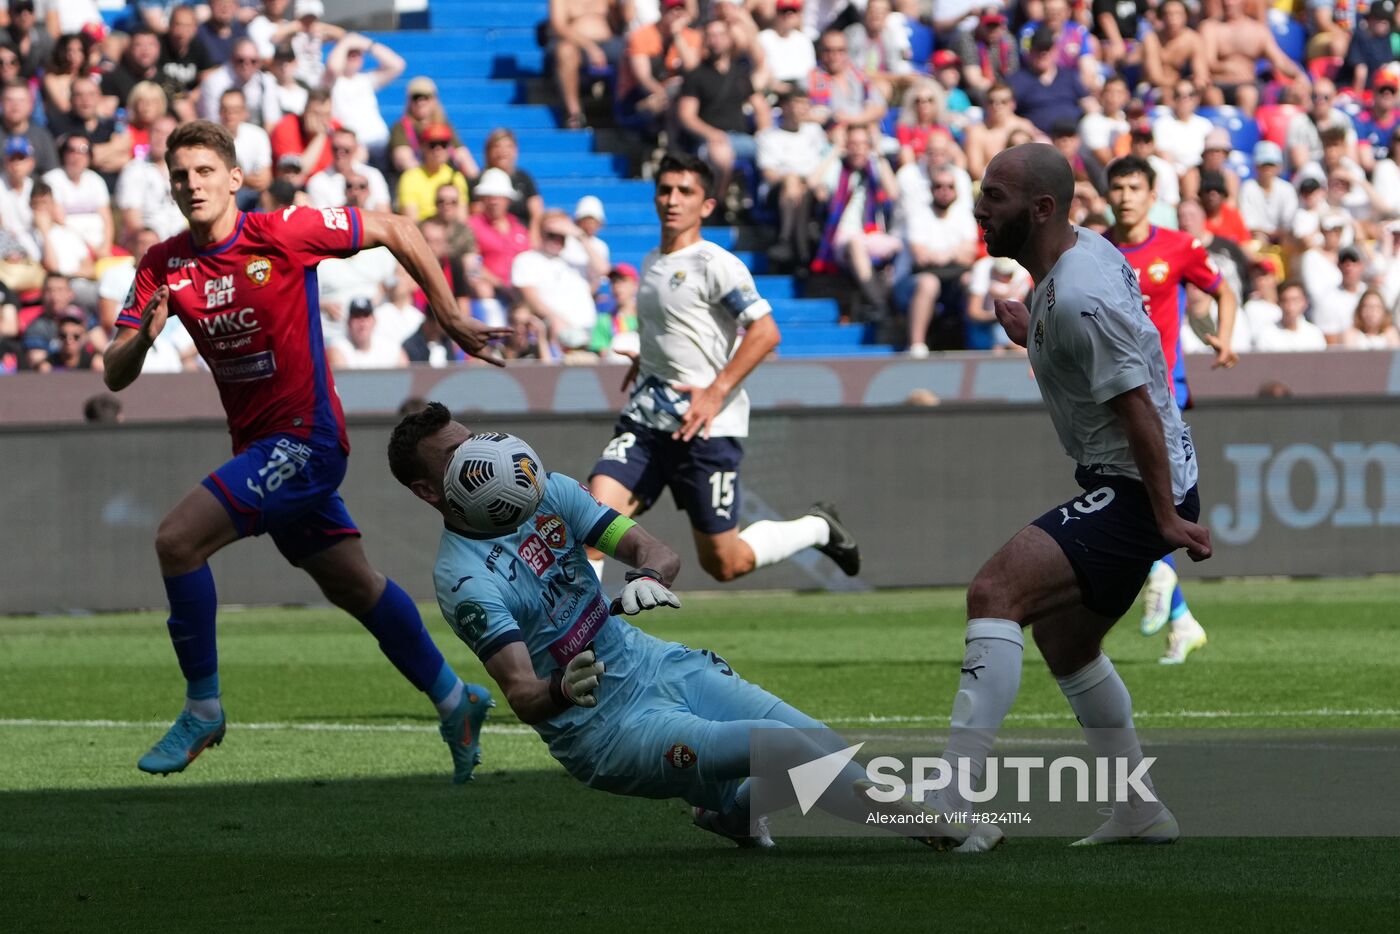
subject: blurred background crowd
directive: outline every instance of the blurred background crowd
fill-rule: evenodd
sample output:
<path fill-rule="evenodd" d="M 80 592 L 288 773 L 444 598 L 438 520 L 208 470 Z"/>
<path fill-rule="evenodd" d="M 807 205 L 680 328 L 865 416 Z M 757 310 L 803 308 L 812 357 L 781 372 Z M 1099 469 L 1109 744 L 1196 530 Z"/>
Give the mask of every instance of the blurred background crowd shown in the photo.
<path fill-rule="evenodd" d="M 631 174 L 647 178 L 666 149 L 687 149 L 712 163 L 718 179 L 713 220 L 760 241 L 763 271 L 797 277 L 805 293 L 837 296 L 840 317 L 890 349 L 1011 351 L 990 310 L 994 298 L 1024 298 L 1031 282 L 1014 262 L 987 257 L 971 212 L 981 174 L 994 154 L 1021 141 L 1049 141 L 1068 157 L 1077 178 L 1072 220 L 1103 232 L 1112 225 L 1104 171 L 1113 158 L 1134 153 L 1156 169 L 1154 223 L 1198 237 L 1243 303 L 1233 338 L 1240 352 L 1400 347 L 1394 316 L 1400 295 L 1400 32 L 1394 0 L 1011 0 L 552 0 L 537 35 L 550 63 L 549 91 L 561 128 L 606 128 L 627 138 Z M 180 120 L 216 119 L 236 135 L 245 210 L 345 206 L 397 211 L 418 221 L 462 305 L 482 320 L 513 325 L 507 356 L 582 364 L 634 354 L 639 256 L 618 262 L 607 244 L 609 203 L 593 194 L 550 205 L 522 163 L 520 135 L 501 125 L 473 150 L 452 125 L 432 77 L 405 73 L 405 60 L 385 43 L 329 23 L 322 0 L 214 0 L 201 4 L 135 0 L 114 19 L 90 0 L 13 0 L 0 15 L 0 146 L 0 371 L 95 368 L 144 250 L 183 229 L 163 160 L 166 136 Z M 456 364 L 462 356 L 424 314 L 423 296 L 385 251 L 321 264 L 322 315 L 331 365 L 345 369 Z M 148 359 L 147 372 L 196 368 L 192 341 L 173 321 Z M 381 90 L 406 78 L 401 111 L 385 110 Z M 1185 350 L 1205 350 L 1186 330 Z"/>

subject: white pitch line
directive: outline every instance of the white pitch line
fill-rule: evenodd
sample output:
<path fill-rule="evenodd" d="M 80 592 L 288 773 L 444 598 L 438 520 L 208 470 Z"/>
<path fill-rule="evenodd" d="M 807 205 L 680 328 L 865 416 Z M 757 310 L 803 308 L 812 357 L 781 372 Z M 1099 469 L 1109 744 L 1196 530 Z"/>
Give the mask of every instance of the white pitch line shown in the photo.
<path fill-rule="evenodd" d="M 1316 708 L 1301 710 L 1236 711 L 1216 710 L 1212 711 L 1134 712 L 1134 720 L 1159 719 L 1274 719 L 1296 717 L 1383 717 L 1400 716 L 1400 709 L 1374 708 L 1343 709 L 1335 708 Z M 390 724 L 258 722 L 233 721 L 236 730 L 359 733 L 437 733 L 437 727 L 414 724 Z M 26 718 L 0 718 L 0 728 L 155 729 L 169 726 L 167 721 L 130 721 L 99 719 L 69 720 Z M 872 714 L 860 717 L 835 717 L 824 720 L 826 724 L 845 726 L 895 724 L 945 723 L 947 718 L 936 715 L 920 716 Z M 1029 713 L 1009 715 L 1006 722 L 1050 722 L 1071 720 L 1071 714 Z M 532 735 L 535 731 L 525 725 L 488 725 L 483 726 L 483 733 L 503 735 Z"/>

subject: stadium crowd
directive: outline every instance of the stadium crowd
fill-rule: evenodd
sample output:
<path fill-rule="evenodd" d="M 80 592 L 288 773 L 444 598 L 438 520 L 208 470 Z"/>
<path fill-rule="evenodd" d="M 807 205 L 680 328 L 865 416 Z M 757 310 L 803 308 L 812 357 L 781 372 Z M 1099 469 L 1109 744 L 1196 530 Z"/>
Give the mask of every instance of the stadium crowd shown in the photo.
<path fill-rule="evenodd" d="M 1233 336 L 1238 351 L 1400 347 L 1394 314 L 1400 295 L 1400 31 L 1394 2 L 1213 0 L 865 0 L 553 0 L 542 30 L 567 128 L 603 121 L 634 133 L 646 149 L 687 148 L 711 162 L 720 181 L 715 219 L 770 232 L 769 268 L 843 284 L 851 296 L 845 314 L 919 356 L 931 349 L 1010 349 L 990 309 L 993 299 L 1025 297 L 1030 279 L 1013 261 L 987 258 L 971 210 L 980 175 L 994 153 L 1024 140 L 1049 140 L 1071 160 L 1078 181 L 1073 220 L 1102 231 L 1111 227 L 1104 168 L 1126 153 L 1145 158 L 1156 170 L 1154 223 L 1195 234 L 1244 303 Z M 612 260 L 603 235 L 607 206 L 591 195 L 571 205 L 546 205 L 508 127 L 492 131 L 477 158 L 453 128 L 430 77 L 412 77 L 401 114 L 382 113 L 376 92 L 401 76 L 406 64 L 391 48 L 325 21 L 322 0 L 134 0 L 118 29 L 107 29 L 93 0 L 12 0 L 0 12 L 0 372 L 98 367 L 141 255 L 184 227 L 163 159 L 166 138 L 180 120 L 215 119 L 234 133 L 247 211 L 352 205 L 416 219 L 462 304 L 485 322 L 512 326 L 506 357 L 585 363 L 635 353 L 638 269 Z M 320 264 L 322 319 L 334 367 L 450 366 L 463 356 L 424 313 L 425 299 L 385 250 Z M 193 342 L 173 318 L 147 359 L 148 373 L 196 368 Z M 1207 349 L 1184 330 L 1187 351 Z"/>

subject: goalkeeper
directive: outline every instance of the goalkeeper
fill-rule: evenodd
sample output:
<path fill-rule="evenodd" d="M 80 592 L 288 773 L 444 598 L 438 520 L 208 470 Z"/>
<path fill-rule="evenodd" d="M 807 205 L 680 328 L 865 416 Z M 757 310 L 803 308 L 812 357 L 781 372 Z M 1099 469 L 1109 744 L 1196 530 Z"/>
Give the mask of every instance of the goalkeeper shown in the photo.
<path fill-rule="evenodd" d="M 564 769 L 588 786 L 618 794 L 657 798 L 680 797 L 693 806 L 696 825 L 746 846 L 772 846 L 761 818 L 750 823 L 750 730 L 779 727 L 777 739 L 789 761 L 814 759 L 846 746 L 835 733 L 734 672 L 720 655 L 657 639 L 614 615 L 681 605 L 669 586 L 680 568 L 677 554 L 628 518 L 597 502 L 577 480 L 549 473 L 544 497 L 535 514 L 516 530 L 488 538 L 465 529 L 446 506 L 442 480 L 458 448 L 472 434 L 438 402 L 401 420 L 388 445 L 393 476 L 445 518 L 434 577 L 439 605 L 452 630 L 476 653 L 520 720 L 534 727 Z M 828 811 L 863 823 L 870 807 L 857 802 L 853 785 L 865 780 L 865 771 L 851 762 L 817 804 Z M 586 557 L 585 546 L 596 548 L 634 568 L 611 608 Z"/>

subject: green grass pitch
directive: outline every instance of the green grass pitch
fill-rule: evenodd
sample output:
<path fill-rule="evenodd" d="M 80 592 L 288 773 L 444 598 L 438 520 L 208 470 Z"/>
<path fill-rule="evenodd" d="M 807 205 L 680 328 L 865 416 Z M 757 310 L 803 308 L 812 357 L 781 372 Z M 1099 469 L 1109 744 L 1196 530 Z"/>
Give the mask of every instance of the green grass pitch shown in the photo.
<path fill-rule="evenodd" d="M 221 615 L 221 660 L 230 727 L 224 746 L 206 752 L 185 774 L 162 779 L 140 774 L 133 765 L 179 707 L 181 685 L 159 614 L 0 620 L 0 931 L 678 931 L 780 930 L 1311 931 L 1391 930 L 1400 912 L 1396 840 L 1187 838 L 1173 847 L 1070 851 L 1061 840 L 1014 840 L 989 856 L 937 854 L 899 839 L 792 839 L 770 854 L 746 852 L 691 827 L 684 804 L 618 798 L 576 785 L 502 703 L 488 724 L 483 765 L 471 785 L 455 787 L 430 706 L 398 677 L 356 623 L 329 609 L 247 609 Z M 1158 667 L 1161 641 L 1139 637 L 1131 617 L 1111 635 L 1108 649 L 1133 693 L 1140 723 L 1151 726 L 1400 727 L 1400 650 L 1394 631 L 1400 580 L 1223 583 L 1192 586 L 1192 605 L 1212 639 L 1184 668 Z M 684 610 L 646 615 L 641 624 L 659 636 L 721 651 L 740 673 L 835 726 L 869 722 L 944 727 L 961 656 L 962 592 L 942 590 L 843 595 L 687 595 Z M 1013 725 L 1073 725 L 1066 704 L 1030 646 Z M 423 607 L 433 633 L 465 678 L 485 675 L 430 607 Z"/>

